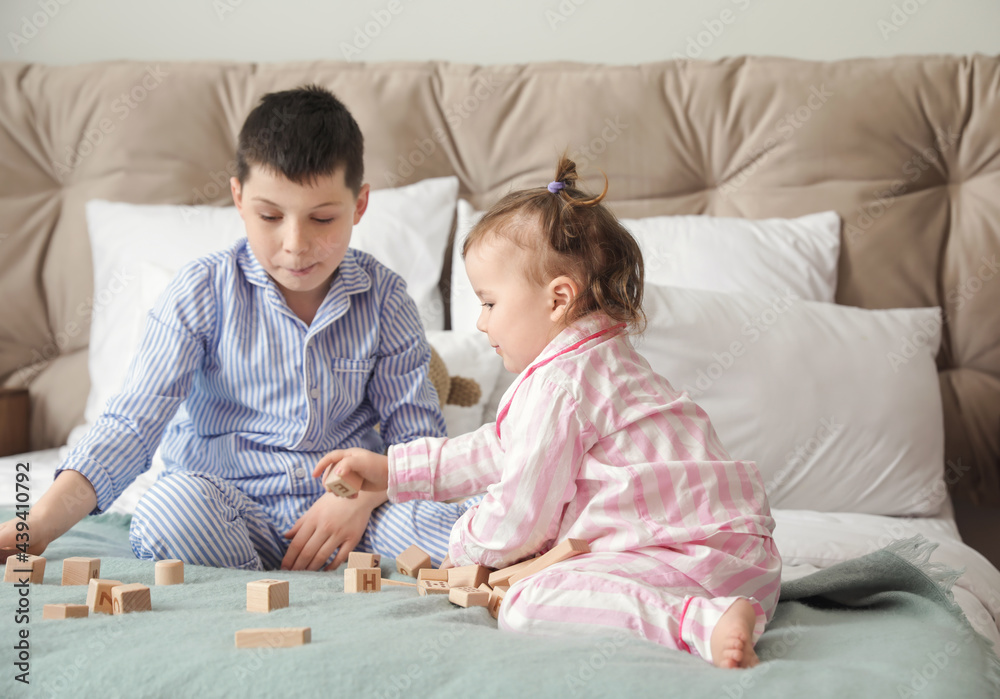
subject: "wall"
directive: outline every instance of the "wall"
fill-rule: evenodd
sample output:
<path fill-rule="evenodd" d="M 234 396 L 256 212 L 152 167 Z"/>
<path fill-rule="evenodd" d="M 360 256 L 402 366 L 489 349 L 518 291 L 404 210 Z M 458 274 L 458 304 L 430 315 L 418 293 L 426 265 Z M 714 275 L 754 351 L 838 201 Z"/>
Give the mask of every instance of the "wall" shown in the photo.
<path fill-rule="evenodd" d="M 465 0 L 358 0 L 351 2 L 311 0 L 0 0 L 0 59 L 64 64 L 126 58 L 140 61 L 218 59 L 257 61 L 340 59 L 375 61 L 435 59 L 483 64 L 559 60 L 631 64 L 679 57 L 706 58 L 745 54 L 768 54 L 819 60 L 914 53 L 1000 53 L 1000 4 L 994 0 L 851 0 L 828 2 L 801 0 L 708 0 L 704 1 L 510 0 L 488 3 Z"/>

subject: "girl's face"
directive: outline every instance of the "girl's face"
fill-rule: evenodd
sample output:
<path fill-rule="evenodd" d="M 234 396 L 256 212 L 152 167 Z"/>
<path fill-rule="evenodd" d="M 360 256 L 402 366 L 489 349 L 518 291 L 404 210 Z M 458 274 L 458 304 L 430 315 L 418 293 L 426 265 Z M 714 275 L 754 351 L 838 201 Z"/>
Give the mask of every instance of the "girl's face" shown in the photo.
<path fill-rule="evenodd" d="M 514 373 L 519 373 L 529 366 L 555 336 L 565 327 L 564 316 L 567 305 L 577 293 L 576 284 L 566 277 L 557 277 L 545 285 L 539 285 L 528 278 L 525 270 L 530 261 L 529 252 L 504 239 L 486 238 L 467 251 L 465 261 L 467 274 L 483 307 L 476 327 L 488 336 L 490 343 L 502 358 L 506 369 Z"/>

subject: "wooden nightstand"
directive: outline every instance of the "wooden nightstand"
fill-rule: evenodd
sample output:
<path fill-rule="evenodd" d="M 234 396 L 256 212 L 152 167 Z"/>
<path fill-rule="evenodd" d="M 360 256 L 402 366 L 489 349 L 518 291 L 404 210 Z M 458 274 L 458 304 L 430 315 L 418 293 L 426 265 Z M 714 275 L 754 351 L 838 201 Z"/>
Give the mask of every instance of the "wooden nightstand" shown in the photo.
<path fill-rule="evenodd" d="M 0 457 L 29 451 L 30 445 L 29 436 L 30 404 L 29 393 L 27 389 L 7 388 L 0 388 Z"/>

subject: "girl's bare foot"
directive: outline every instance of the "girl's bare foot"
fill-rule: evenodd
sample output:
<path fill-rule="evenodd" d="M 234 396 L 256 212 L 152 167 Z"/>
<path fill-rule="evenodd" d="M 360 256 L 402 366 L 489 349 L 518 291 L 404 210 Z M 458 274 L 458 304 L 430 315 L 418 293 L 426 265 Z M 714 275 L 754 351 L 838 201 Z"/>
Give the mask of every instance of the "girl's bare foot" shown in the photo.
<path fill-rule="evenodd" d="M 753 605 L 746 599 L 738 599 L 725 612 L 713 630 L 710 641 L 714 666 L 722 668 L 745 668 L 757 666 L 759 660 L 754 650 L 752 640 L 756 617 Z"/>

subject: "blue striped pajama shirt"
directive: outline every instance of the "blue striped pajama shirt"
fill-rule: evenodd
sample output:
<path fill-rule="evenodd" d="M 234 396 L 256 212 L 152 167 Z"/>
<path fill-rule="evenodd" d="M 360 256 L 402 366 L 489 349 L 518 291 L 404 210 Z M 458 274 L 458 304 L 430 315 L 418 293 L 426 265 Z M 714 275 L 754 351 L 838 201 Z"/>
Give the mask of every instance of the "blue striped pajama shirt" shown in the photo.
<path fill-rule="evenodd" d="M 142 340 L 121 392 L 109 401 L 100 419 L 73 450 L 59 470 L 77 470 L 90 480 L 97 494 L 97 513 L 106 509 L 140 473 L 148 469 L 160 440 L 166 471 L 140 500 L 131 527 L 132 548 L 140 559 L 176 558 L 203 565 L 263 570 L 278 567 L 289 543 L 283 535 L 326 490 L 310 473 L 321 456 L 334 448 L 362 447 L 381 453 L 387 446 L 425 436 L 444 436 L 445 427 L 436 395 L 427 375 L 430 352 L 416 308 L 401 278 L 367 254 L 349 249 L 313 322 L 308 326 L 290 310 L 281 294 L 243 239 L 232 247 L 188 264 L 179 272 L 149 314 Z M 444 556 L 451 527 L 468 505 L 421 502 L 418 507 L 386 504 L 375 510 L 359 549 L 394 556 L 414 542 L 429 552 L 438 564 Z"/>

